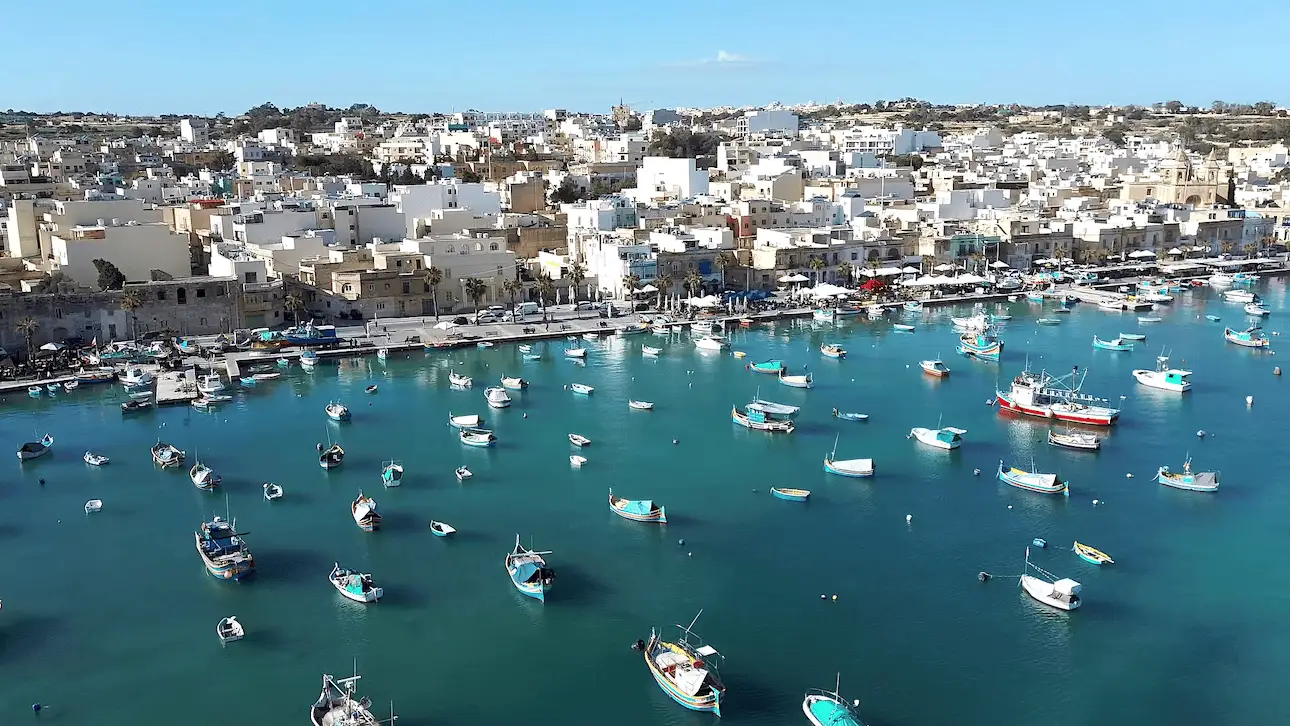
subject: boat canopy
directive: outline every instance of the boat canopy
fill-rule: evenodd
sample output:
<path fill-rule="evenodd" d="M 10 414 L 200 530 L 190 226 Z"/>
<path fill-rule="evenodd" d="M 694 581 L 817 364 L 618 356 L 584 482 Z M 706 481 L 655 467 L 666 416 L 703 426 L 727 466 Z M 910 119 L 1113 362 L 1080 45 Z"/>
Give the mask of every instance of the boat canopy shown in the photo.
<path fill-rule="evenodd" d="M 528 582 L 534 579 L 540 574 L 541 568 L 538 564 L 531 562 L 524 562 L 517 565 L 514 577 L 518 582 Z"/>
<path fill-rule="evenodd" d="M 651 500 L 629 500 L 620 508 L 624 513 L 638 515 L 647 515 L 654 511 L 655 507 Z"/>

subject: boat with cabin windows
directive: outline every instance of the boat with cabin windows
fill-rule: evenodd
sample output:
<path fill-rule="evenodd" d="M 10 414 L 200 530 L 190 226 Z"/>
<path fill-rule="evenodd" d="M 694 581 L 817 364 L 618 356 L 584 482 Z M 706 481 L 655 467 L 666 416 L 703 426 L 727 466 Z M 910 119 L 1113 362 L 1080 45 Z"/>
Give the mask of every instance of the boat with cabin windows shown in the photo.
<path fill-rule="evenodd" d="M 383 595 L 383 588 L 376 586 L 371 575 L 347 568 L 342 568 L 339 563 L 335 563 L 333 569 L 329 574 L 328 578 L 338 592 L 350 600 L 361 603 L 370 603 L 378 601 Z M 344 722 L 323 722 L 327 726 L 341 726 Z"/>
<path fill-rule="evenodd" d="M 631 500 L 614 496 L 611 487 L 609 493 L 609 506 L 612 511 L 619 516 L 634 521 L 641 522 L 665 524 L 666 520 L 665 507 L 650 500 Z"/>
<path fill-rule="evenodd" d="M 949 376 L 951 371 L 939 358 L 920 361 L 920 368 L 926 374 L 934 377 L 941 378 Z"/>
<path fill-rule="evenodd" d="M 1008 392 L 996 390 L 996 399 L 999 411 L 1090 425 L 1111 426 L 1118 420 L 1120 410 L 1098 405 L 1105 400 L 1080 393 L 1084 377 L 1077 378 L 1080 369 L 1076 365 L 1071 373 L 1061 376 L 1053 376 L 1044 370 L 1034 373 L 1027 368 L 1013 379 Z"/>
<path fill-rule="evenodd" d="M 519 533 L 517 534 L 513 550 L 504 557 L 504 565 L 516 589 L 523 594 L 543 602 L 546 594 L 552 586 L 555 574 L 553 569 L 548 566 L 544 558 L 551 551 L 536 551 L 522 546 Z"/>
<path fill-rule="evenodd" d="M 1055 474 L 1033 472 L 1014 467 L 1005 468 L 1003 460 L 1000 460 L 997 475 L 998 479 L 1012 486 L 1039 493 L 1069 495 L 1069 486 L 1062 478 Z"/>
<path fill-rule="evenodd" d="M 779 375 L 788 371 L 787 367 L 784 361 L 780 360 L 769 360 L 758 363 L 747 364 L 746 369 L 756 373 Z"/>
<path fill-rule="evenodd" d="M 331 325 L 323 325 L 315 326 L 311 321 L 301 325 L 290 328 L 282 332 L 282 338 L 286 340 L 288 344 L 296 346 L 324 346 L 336 344 L 340 342 L 335 326 Z"/>
<path fill-rule="evenodd" d="M 1075 541 L 1072 548 L 1080 558 L 1089 563 L 1100 566 L 1106 564 L 1114 564 L 1114 560 L 1107 554 L 1091 546 Z"/>
<path fill-rule="evenodd" d="M 677 703 L 693 711 L 710 712 L 720 716 L 720 708 L 726 689 L 717 672 L 715 660 L 722 656 L 712 647 L 704 643 L 692 630 L 702 610 L 688 626 L 678 626 L 682 635 L 675 641 L 665 641 L 656 629 L 651 629 L 649 641 L 638 641 L 634 647 L 641 651 L 653 677 L 661 689 Z"/>
<path fill-rule="evenodd" d="M 128 388 L 135 387 L 139 387 L 151 385 L 155 379 L 153 374 L 139 367 L 128 367 L 119 377 L 120 382 Z"/>
<path fill-rule="evenodd" d="M 1025 569 L 1019 579 L 1019 584 L 1028 595 L 1038 601 L 1055 608 L 1068 611 L 1076 609 L 1082 604 L 1080 583 L 1068 578 L 1058 578 L 1029 561 L 1029 547 L 1026 551 Z M 1033 569 L 1038 575 L 1029 574 Z"/>
<path fill-rule="evenodd" d="M 1202 492 L 1213 492 L 1218 490 L 1220 482 L 1220 474 L 1216 472 L 1193 472 L 1191 468 L 1191 459 L 1189 455 L 1185 461 L 1182 472 L 1171 472 L 1167 466 L 1163 466 L 1158 469 L 1157 479 L 1160 484 L 1179 489 Z"/>
<path fill-rule="evenodd" d="M 354 520 L 360 529 L 366 532 L 374 532 L 380 529 L 382 518 L 377 509 L 377 501 L 361 492 L 351 504 L 351 512 Z"/>
<path fill-rule="evenodd" d="M 254 559 L 247 544 L 243 538 L 246 533 L 237 533 L 235 520 L 230 522 L 215 515 L 212 520 L 204 523 L 194 534 L 196 548 L 209 574 L 217 579 L 228 580 L 240 580 L 253 572 L 255 565 Z"/>
<path fill-rule="evenodd" d="M 774 433 L 792 433 L 796 427 L 791 420 L 780 420 L 772 417 L 759 408 L 754 408 L 751 404 L 746 407 L 744 412 L 740 412 L 737 407 L 732 406 L 731 415 L 733 422 L 750 429 Z"/>
<path fill-rule="evenodd" d="M 836 460 L 836 450 L 839 436 L 835 440 L 834 448 L 824 460 L 823 467 L 826 472 L 845 477 L 856 478 L 871 477 L 874 472 L 873 460 L 869 458 L 841 460 Z"/>
<path fill-rule="evenodd" d="M 913 438 L 922 443 L 933 447 L 948 450 L 958 449 L 961 445 L 963 436 L 968 432 L 964 429 L 953 427 L 945 427 L 933 429 L 914 427 L 910 431 L 906 438 Z"/>
<path fill-rule="evenodd" d="M 1254 326 L 1242 331 L 1235 331 L 1230 328 L 1224 328 L 1224 337 L 1227 342 L 1233 343 L 1244 347 L 1259 348 L 1266 348 L 1270 347 L 1270 340 L 1262 334 L 1262 330 L 1260 326 Z"/>
<path fill-rule="evenodd" d="M 752 402 L 747 405 L 745 410 L 758 412 L 769 418 L 776 419 L 784 419 L 791 418 L 797 415 L 801 407 L 773 402 L 759 398 L 759 389 Z"/>
<path fill-rule="evenodd" d="M 802 706 L 803 711 L 812 726 L 865 726 L 865 723 L 856 709 L 859 705 L 859 701 L 850 704 L 839 695 L 840 685 L 840 674 L 834 692 L 818 689 L 811 689 L 806 692 Z"/>
<path fill-rule="evenodd" d="M 1132 371 L 1133 377 L 1141 384 L 1153 388 L 1181 393 L 1190 390 L 1192 385 L 1188 378 L 1192 373 L 1191 371 L 1173 368 L 1169 367 L 1169 357 L 1162 354 L 1156 358 L 1156 366 L 1155 370 L 1137 369 Z"/>

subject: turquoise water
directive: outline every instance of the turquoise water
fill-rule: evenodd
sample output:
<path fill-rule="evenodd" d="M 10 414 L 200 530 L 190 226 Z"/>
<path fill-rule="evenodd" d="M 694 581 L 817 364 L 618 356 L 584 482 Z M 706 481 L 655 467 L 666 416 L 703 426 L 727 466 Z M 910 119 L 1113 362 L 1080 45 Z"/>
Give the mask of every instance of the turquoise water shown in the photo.
<path fill-rule="evenodd" d="M 1275 356 L 1224 344 L 1220 329 L 1246 320 L 1239 309 L 1201 291 L 1184 295 L 1152 325 L 1083 305 L 1056 327 L 1035 326 L 1040 305 L 1013 303 L 1000 365 L 956 358 L 948 317 L 968 309 L 927 312 L 914 335 L 859 320 L 820 328 L 798 322 L 734 335 L 746 359 L 698 353 L 677 337 L 657 361 L 639 356 L 651 335 L 592 343 L 586 367 L 561 358 L 555 342 L 542 362 L 523 362 L 514 346 L 339 362 L 262 384 L 211 415 L 178 408 L 122 419 L 118 391 L 82 390 L 50 401 L 9 394 L 0 425 L 12 449 L 48 430 L 58 438 L 50 457 L 0 465 L 0 723 L 20 723 L 38 700 L 46 723 L 145 726 L 182 722 L 222 704 L 249 723 L 306 724 L 321 672 L 348 673 L 356 660 L 379 716 L 391 699 L 405 724 L 544 722 L 689 725 L 714 721 L 679 708 L 658 689 L 630 643 L 704 612 L 695 629 L 725 655 L 723 723 L 802 724 L 801 695 L 842 675 L 842 690 L 874 724 L 1286 723 L 1290 710 L 1278 689 L 1290 675 L 1290 577 L 1279 560 L 1290 540 L 1284 514 L 1290 502 L 1278 452 L 1290 419 Z M 1049 448 L 1042 422 L 1004 417 L 984 402 L 1026 364 L 1088 371 L 1085 392 L 1123 402 L 1124 414 L 1098 454 Z M 224 494 L 258 561 L 256 577 L 239 584 L 206 576 L 191 540 L 201 520 L 226 509 Z M 1049 540 L 1033 561 L 1084 584 L 1085 606 L 1071 614 L 1049 610 L 1020 594 L 1015 580 L 1032 537 Z M 545 606 L 514 591 L 501 564 L 517 533 L 548 556 L 558 578 Z M 764 398 L 804 406 L 796 434 L 772 437 L 730 424 L 729 406 L 749 400 L 759 387 Z M 218 495 L 198 492 L 182 472 L 156 470 L 147 449 L 159 437 L 202 457 L 225 477 Z M 1028 466 L 1031 460 L 1073 482 L 1069 500 L 1010 489 L 991 476 L 1000 458 Z M 1130 369 L 1151 366 L 1162 347 L 1194 373 L 1195 390 L 1183 396 L 1137 387 Z M 1222 470 L 1222 490 L 1214 495 L 1179 492 L 1152 482 L 1158 465 L 1179 466 L 1190 451 L 1198 470 Z M 325 579 L 334 561 L 371 572 L 388 596 L 370 607 L 344 601 Z M 607 488 L 622 496 L 654 499 L 668 507 L 666 527 L 630 523 L 606 511 Z M 449 412 L 481 414 L 501 439 L 495 450 L 464 449 L 445 423 Z M 932 450 L 905 439 L 911 426 L 935 427 L 939 420 L 970 430 L 959 452 Z M 792 390 L 743 366 L 770 357 L 815 373 L 814 390 Z M 839 458 L 873 457 L 878 475 L 865 481 L 832 477 L 820 469 L 837 436 Z M 506 373 L 532 382 L 507 411 L 488 410 L 482 390 Z M 361 489 L 379 499 L 384 531 L 365 535 L 351 521 L 349 503 Z M 1149 339 L 1131 354 L 1092 350 L 1091 338 L 1146 331 Z M 1287 313 L 1284 279 L 1258 288 L 1274 312 L 1266 328 L 1278 332 Z M 314 445 L 331 437 L 347 448 L 344 467 L 324 473 Z M 1108 551 L 1117 564 L 1099 570 L 1068 551 L 1074 538 Z M 214 624 L 236 614 L 249 630 L 245 640 L 221 648 Z M 569 468 L 569 431 L 593 438 L 583 470 Z M 402 488 L 382 489 L 380 465 L 394 457 L 408 468 Z M 948 380 L 923 377 L 916 361 L 940 354 L 954 371 Z M 774 484 L 812 489 L 807 505 L 776 500 L 767 492 Z M 329 424 L 322 409 L 333 398 L 352 406 L 352 423 Z M 449 391 L 446 377 L 451 368 L 475 377 L 473 391 Z M 453 540 L 433 538 L 425 526 L 432 516 L 459 528 Z M 822 340 L 842 342 L 851 354 L 838 362 L 817 353 Z M 871 414 L 869 423 L 840 422 L 828 413 L 832 407 Z M 99 470 L 79 460 L 89 447 L 113 460 Z M 265 479 L 285 487 L 283 501 L 262 501 Z M 562 390 L 571 381 L 596 386 L 585 399 Z M 653 413 L 629 411 L 628 397 L 655 401 Z M 459 484 L 452 471 L 464 462 L 476 476 Z M 82 514 L 88 498 L 105 500 L 101 514 Z"/>

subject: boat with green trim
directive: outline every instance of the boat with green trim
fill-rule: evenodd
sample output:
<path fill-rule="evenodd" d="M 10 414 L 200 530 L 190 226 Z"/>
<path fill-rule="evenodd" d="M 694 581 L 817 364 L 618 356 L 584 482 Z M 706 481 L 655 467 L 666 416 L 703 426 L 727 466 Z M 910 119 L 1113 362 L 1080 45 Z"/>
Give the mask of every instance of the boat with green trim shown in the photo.
<path fill-rule="evenodd" d="M 746 365 L 746 369 L 752 372 L 766 374 L 779 375 L 787 371 L 787 367 L 784 361 L 780 360 L 768 360 L 758 363 L 754 363 Z"/>
<path fill-rule="evenodd" d="M 665 641 L 656 629 L 651 629 L 649 641 L 637 641 L 635 648 L 641 651 L 653 677 L 661 689 L 677 703 L 693 711 L 710 712 L 720 716 L 720 705 L 727 689 L 716 671 L 716 659 L 723 657 L 711 646 L 705 643 L 691 630 L 702 612 L 701 610 L 689 626 L 678 626 L 682 635 L 675 641 Z"/>
<path fill-rule="evenodd" d="M 855 709 L 859 704 L 858 699 L 852 705 L 840 696 L 840 676 L 833 692 L 821 689 L 811 689 L 806 692 L 802 708 L 809 722 L 815 726 L 865 726 L 864 721 Z"/>

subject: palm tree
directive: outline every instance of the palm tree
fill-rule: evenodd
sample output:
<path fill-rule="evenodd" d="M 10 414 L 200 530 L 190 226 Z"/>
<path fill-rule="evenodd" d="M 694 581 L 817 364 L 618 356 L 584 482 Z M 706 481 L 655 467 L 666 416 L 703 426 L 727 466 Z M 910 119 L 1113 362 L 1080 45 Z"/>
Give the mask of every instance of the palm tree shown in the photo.
<path fill-rule="evenodd" d="M 920 262 L 920 274 L 926 275 L 931 273 L 933 264 L 935 260 L 934 256 L 928 255 L 922 255 Z"/>
<path fill-rule="evenodd" d="M 511 304 L 512 309 L 514 309 L 516 295 L 523 291 L 523 284 L 517 279 L 508 279 L 503 282 L 502 289 L 507 294 Z"/>
<path fill-rule="evenodd" d="M 726 251 L 718 252 L 718 254 L 714 260 L 714 265 L 721 274 L 721 285 L 724 290 L 726 286 L 726 271 L 736 263 L 735 257 L 730 253 Z"/>
<path fill-rule="evenodd" d="M 642 282 L 640 276 L 635 274 L 629 274 L 623 278 L 623 286 L 627 291 L 627 296 L 629 300 L 634 299 L 634 292 L 642 287 Z"/>
<path fill-rule="evenodd" d="M 480 302 L 485 296 L 487 292 L 487 286 L 478 278 L 471 277 L 464 280 L 464 291 L 467 297 L 472 300 L 476 313 L 478 313 Z"/>
<path fill-rule="evenodd" d="M 425 270 L 423 277 L 423 281 L 427 288 L 432 293 L 432 302 L 436 321 L 440 320 L 437 305 L 437 288 L 443 279 L 443 274 L 441 270 L 435 266 L 431 266 Z"/>
<path fill-rule="evenodd" d="M 820 282 L 820 273 L 826 268 L 827 264 L 823 258 L 812 256 L 808 264 L 809 268 L 815 273 L 815 283 L 817 286 Z"/>
<path fill-rule="evenodd" d="M 658 289 L 658 307 L 661 311 L 664 298 L 670 294 L 674 282 L 670 275 L 665 273 L 655 279 L 654 284 Z"/>
<path fill-rule="evenodd" d="M 845 261 L 839 263 L 836 270 L 839 281 L 840 279 L 845 284 L 849 284 L 852 280 L 853 269 L 849 262 Z"/>
<path fill-rule="evenodd" d="M 576 303 L 579 289 L 587 277 L 585 264 L 575 262 L 570 267 L 568 273 L 568 277 L 573 288 L 572 301 Z"/>
<path fill-rule="evenodd" d="M 691 296 L 695 296 L 697 292 L 701 290 L 704 280 L 702 276 L 695 270 L 690 270 L 685 276 L 683 284 Z"/>
<path fill-rule="evenodd" d="M 134 290 L 129 290 L 123 294 L 120 304 L 120 308 L 128 313 L 131 318 L 131 331 L 132 337 L 137 339 L 137 321 L 136 312 L 142 305 L 142 301 L 138 292 Z"/>
<path fill-rule="evenodd" d="M 535 286 L 542 309 L 542 315 L 545 323 L 547 316 L 546 306 L 549 300 L 553 298 L 555 291 L 555 285 L 548 273 L 544 272 L 539 275 Z"/>
<path fill-rule="evenodd" d="M 32 345 L 34 336 L 39 330 L 39 323 L 34 319 L 29 317 L 21 320 L 16 324 L 14 330 L 25 338 L 27 353 L 27 360 L 30 361 L 33 353 Z"/>
<path fill-rule="evenodd" d="M 285 309 L 293 314 L 295 324 L 299 326 L 299 313 L 305 309 L 305 304 L 303 299 L 300 295 L 294 294 L 290 294 L 285 297 L 284 305 Z"/>

